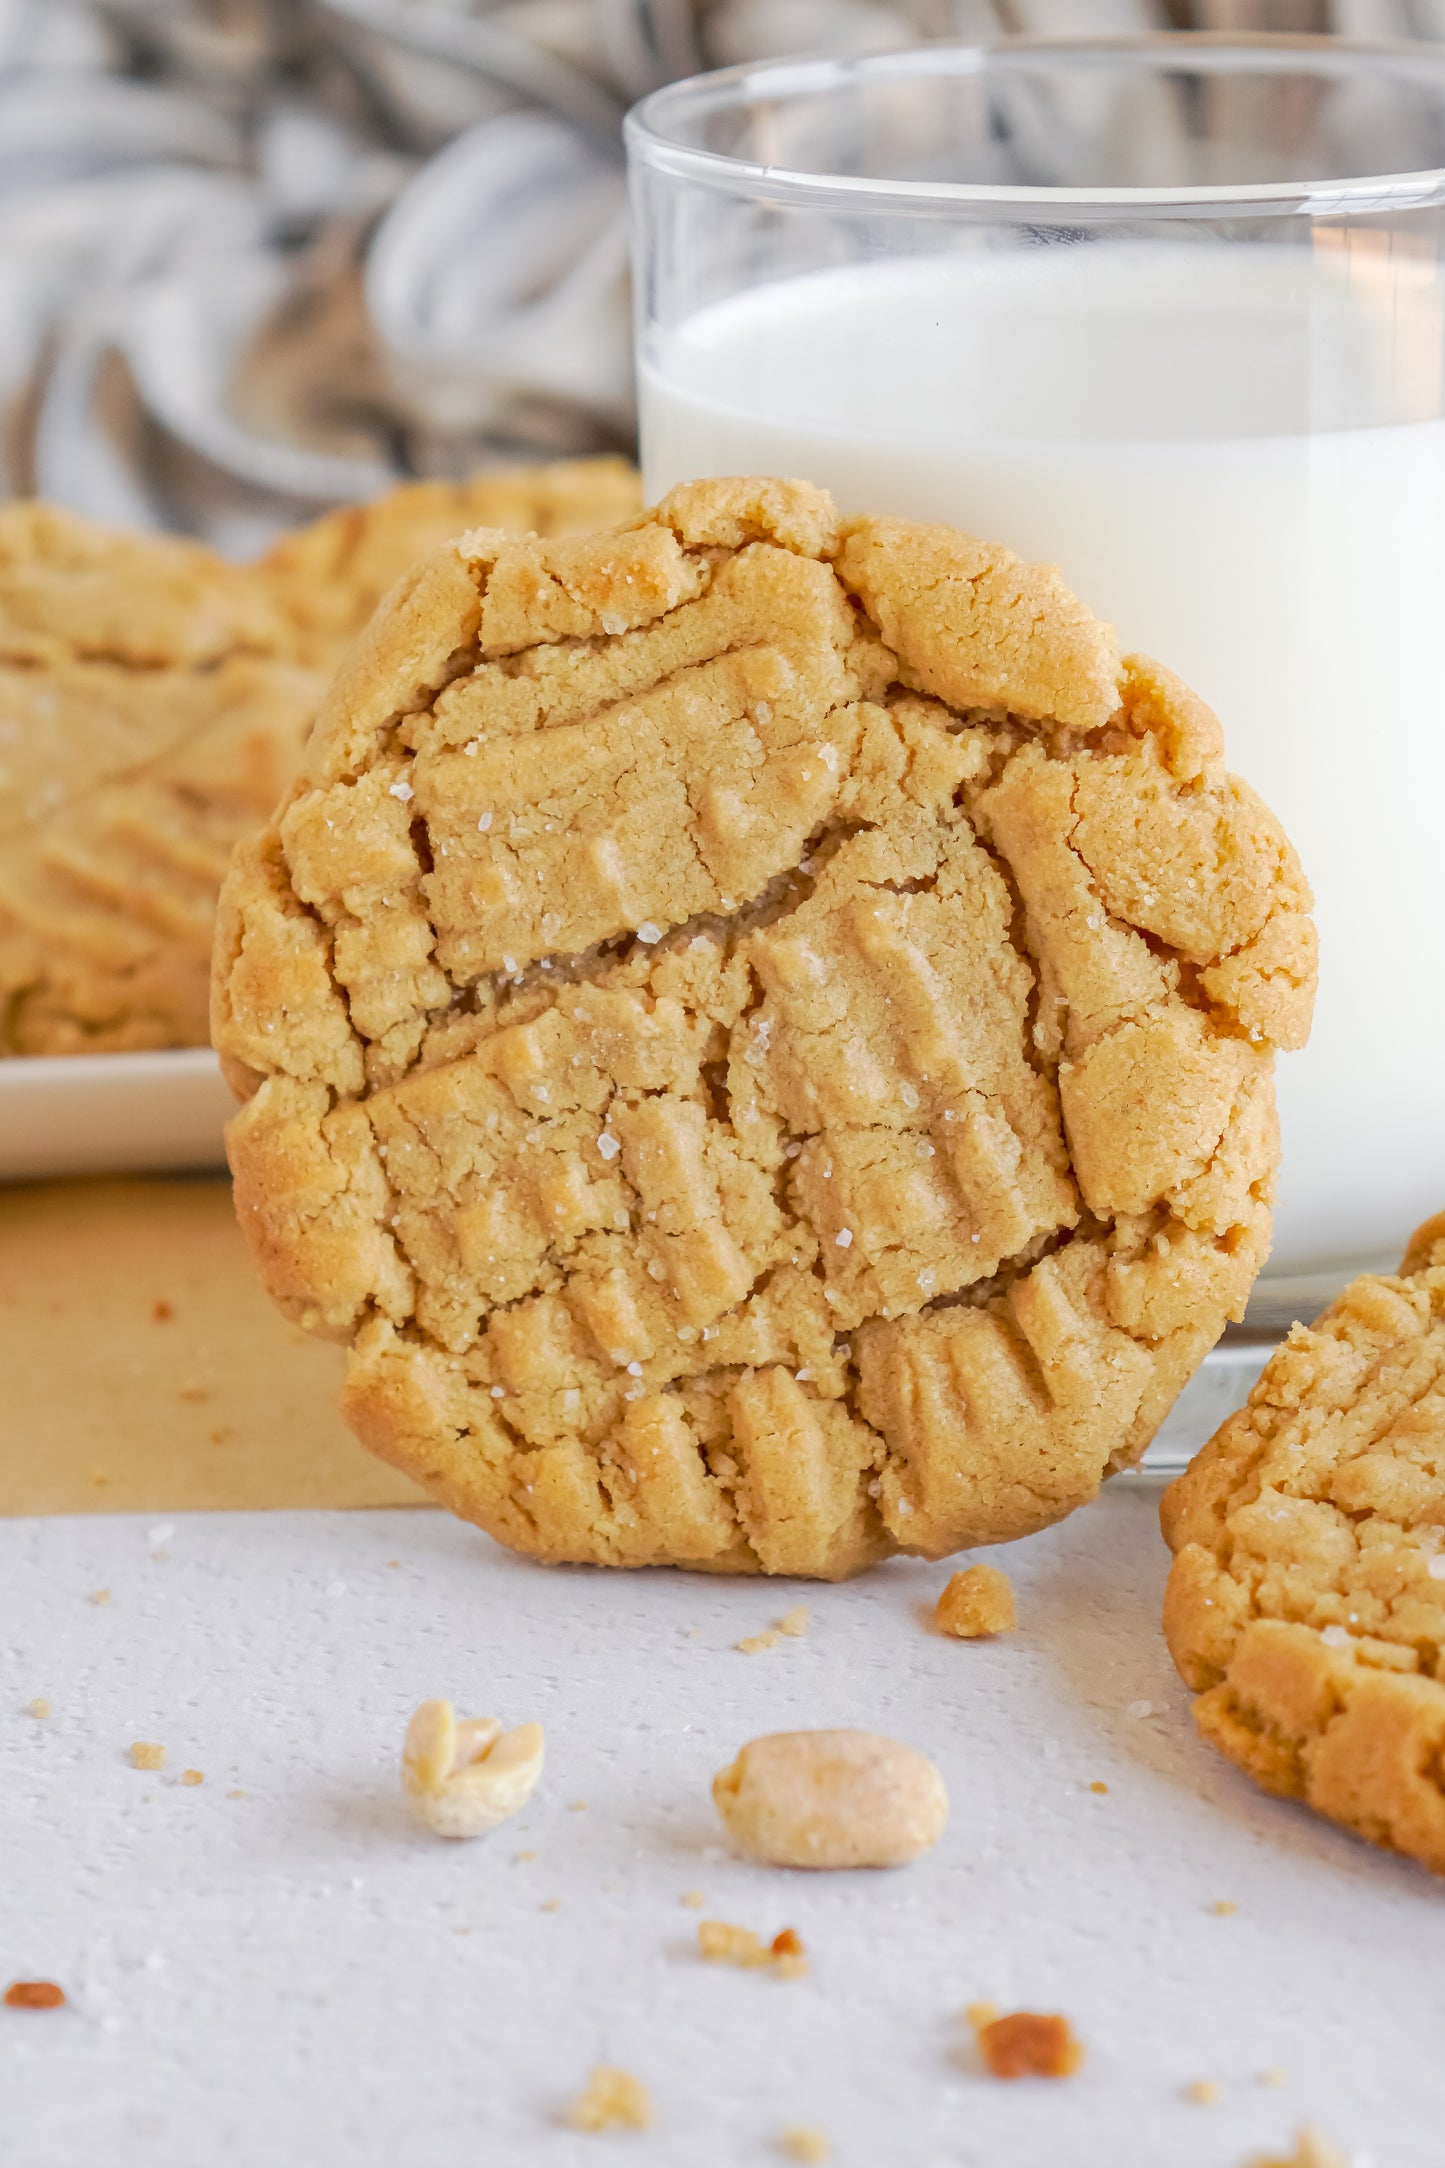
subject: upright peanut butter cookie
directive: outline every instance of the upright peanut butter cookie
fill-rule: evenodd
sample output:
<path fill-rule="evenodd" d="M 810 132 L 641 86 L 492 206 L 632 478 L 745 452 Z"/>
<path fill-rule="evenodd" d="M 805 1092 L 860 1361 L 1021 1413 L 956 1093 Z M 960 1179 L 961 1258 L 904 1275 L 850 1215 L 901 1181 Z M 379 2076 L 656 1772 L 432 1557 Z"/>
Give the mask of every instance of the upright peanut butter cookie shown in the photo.
<path fill-rule="evenodd" d="M 1445 1219 L 1444 1213 L 1417 1231 L 1397 1277 L 1358 1277 L 1309 1328 L 1297 1325 L 1270 1360 L 1245 1409 L 1231 1417 L 1164 1496 L 1161 1522 L 1176 1556 L 1167 1587 L 1165 1629 L 1175 1663 L 1193 1691 L 1200 1733 L 1267 1790 L 1298 1799 L 1377 1844 L 1393 1847 L 1445 1875 Z"/>
<path fill-rule="evenodd" d="M 255 577 L 194 543 L 119 533 L 42 503 L 0 506 L 0 1057 L 205 1044 L 214 899 L 237 837 L 264 819 L 293 774 L 323 680 L 290 659 L 290 635 Z"/>
<path fill-rule="evenodd" d="M 260 570 L 291 627 L 298 654 L 334 666 L 392 584 L 417 560 L 454 535 L 477 526 L 550 536 L 591 531 L 633 516 L 642 506 L 640 478 L 632 464 L 619 457 L 599 457 L 485 472 L 462 481 L 423 481 L 398 487 L 370 504 L 339 508 L 281 539 L 261 561 Z"/>
<path fill-rule="evenodd" d="M 1051 572 L 943 528 L 839 518 L 829 498 L 798 483 L 692 484 L 615 533 L 555 542 L 476 532 L 436 552 L 391 598 L 339 675 L 278 821 L 233 862 L 218 927 L 213 1033 L 245 1105 L 229 1132 L 239 1209 L 267 1284 L 292 1315 L 351 1344 L 346 1410 L 364 1440 L 504 1541 L 543 1558 L 841 1576 L 898 1547 L 935 1555 L 1037 1529 L 1092 1495 L 1108 1470 L 1132 1462 L 1228 1316 L 1237 1316 L 1267 1246 L 1276 1146 L 1272 1050 L 1305 1037 L 1314 975 L 1307 892 L 1292 850 L 1267 810 L 1222 768 L 1215 719 L 1162 669 L 1129 660 Z"/>

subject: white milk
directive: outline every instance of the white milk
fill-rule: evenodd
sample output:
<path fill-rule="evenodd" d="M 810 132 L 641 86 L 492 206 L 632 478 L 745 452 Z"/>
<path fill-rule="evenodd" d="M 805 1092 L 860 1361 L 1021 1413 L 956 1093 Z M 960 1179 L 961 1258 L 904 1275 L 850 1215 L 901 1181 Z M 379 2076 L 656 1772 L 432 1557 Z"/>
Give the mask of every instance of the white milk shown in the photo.
<path fill-rule="evenodd" d="M 1432 265 L 1403 285 L 1398 263 L 1273 248 L 1138 244 L 898 261 L 784 281 L 706 311 L 654 342 L 641 367 L 644 472 L 650 496 L 687 477 L 747 472 L 802 475 L 828 486 L 844 508 L 945 520 L 1057 564 L 1091 608 L 1187 679 L 1221 713 L 1230 760 L 1286 822 L 1315 889 L 1323 961 L 1312 1044 L 1279 1066 L 1284 1156 L 1272 1273 L 1398 1249 L 1416 1221 L 1445 1204 L 1445 422 L 1439 421 L 1442 304 Z"/>

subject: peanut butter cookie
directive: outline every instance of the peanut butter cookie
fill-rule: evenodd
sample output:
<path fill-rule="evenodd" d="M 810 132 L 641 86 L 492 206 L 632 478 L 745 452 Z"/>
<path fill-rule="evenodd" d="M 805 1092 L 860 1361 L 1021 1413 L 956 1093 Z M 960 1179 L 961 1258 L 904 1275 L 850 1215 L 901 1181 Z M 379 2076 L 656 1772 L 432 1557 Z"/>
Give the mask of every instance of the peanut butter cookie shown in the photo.
<path fill-rule="evenodd" d="M 239 835 L 263 820 L 292 776 L 324 680 L 291 660 L 289 633 L 254 575 L 189 542 L 121 533 L 41 503 L 0 506 L 0 1055 L 116 1051 L 205 1043 L 214 903 L 230 852 Z"/>
<path fill-rule="evenodd" d="M 691 484 L 613 533 L 553 542 L 478 531 L 438 550 L 391 596 L 339 674 L 278 820 L 234 859 L 219 922 L 212 1029 L 243 1107 L 229 1130 L 239 1210 L 267 1285 L 293 1317 L 350 1345 L 346 1412 L 365 1441 L 500 1539 L 540 1558 L 841 1576 L 898 1547 L 932 1555 L 1022 1534 L 1066 1513 L 1137 1455 L 1228 1316 L 1237 1316 L 1267 1247 L 1276 1152 L 1272 1052 L 1305 1037 L 1315 969 L 1306 884 L 1278 824 L 1222 766 L 1216 721 L 1169 673 L 1116 648 L 1054 573 L 944 528 L 839 518 L 827 496 L 800 483 Z"/>
<path fill-rule="evenodd" d="M 1303 1801 L 1356 1833 L 1445 1874 L 1445 1219 L 1443 1213 L 1416 1232 L 1397 1277 L 1360 1276 L 1307 1328 L 1297 1325 L 1271 1358 L 1245 1409 L 1230 1418 L 1164 1496 L 1161 1521 L 1175 1560 L 1166 1592 L 1165 1631 L 1176 1665 L 1197 1698 L 1194 1717 L 1203 1736 L 1267 1790 Z"/>
<path fill-rule="evenodd" d="M 370 504 L 339 508 L 281 539 L 261 561 L 260 569 L 291 626 L 298 654 L 334 666 L 388 589 L 418 558 L 456 534 L 480 526 L 547 536 L 585 532 L 627 519 L 642 507 L 638 470 L 621 457 L 599 457 L 485 472 L 462 481 L 423 481 L 398 487 Z"/>

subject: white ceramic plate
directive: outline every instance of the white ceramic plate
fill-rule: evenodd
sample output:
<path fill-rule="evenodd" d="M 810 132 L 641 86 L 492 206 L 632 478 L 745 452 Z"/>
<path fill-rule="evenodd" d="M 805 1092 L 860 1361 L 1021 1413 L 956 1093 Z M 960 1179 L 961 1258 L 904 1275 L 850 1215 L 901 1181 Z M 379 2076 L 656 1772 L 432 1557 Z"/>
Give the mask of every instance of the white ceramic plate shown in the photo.
<path fill-rule="evenodd" d="M 236 1106 L 211 1049 L 0 1060 L 0 1181 L 92 1174 L 225 1168 L 222 1127 Z"/>

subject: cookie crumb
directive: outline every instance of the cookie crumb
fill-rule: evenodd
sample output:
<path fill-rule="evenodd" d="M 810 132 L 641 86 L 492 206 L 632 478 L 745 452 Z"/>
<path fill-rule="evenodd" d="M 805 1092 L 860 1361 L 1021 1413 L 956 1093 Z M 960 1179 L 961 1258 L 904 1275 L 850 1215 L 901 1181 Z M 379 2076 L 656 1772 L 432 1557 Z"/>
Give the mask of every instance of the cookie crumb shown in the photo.
<path fill-rule="evenodd" d="M 1204 2079 L 1194 2081 L 1185 2087 L 1185 2097 L 1194 2103 L 1203 2106 L 1211 2106 L 1217 2104 L 1221 2097 L 1221 2087 L 1216 2081 Z"/>
<path fill-rule="evenodd" d="M 533 1863 L 538 1857 L 536 1850 L 520 1850 L 513 1854 L 513 1864 Z"/>
<path fill-rule="evenodd" d="M 49 1981 L 13 1981 L 4 1992 L 3 2001 L 5 2008 L 43 2010 L 65 2006 L 67 1999 L 65 1993 L 58 1985 Z"/>
<path fill-rule="evenodd" d="M 1348 2156 L 1316 2127 L 1307 2125 L 1301 2127 L 1296 2136 L 1293 2150 L 1287 2155 L 1256 2156 L 1250 2168 L 1351 2168 Z"/>
<path fill-rule="evenodd" d="M 91 1592 L 89 1599 L 92 1603 L 98 1606 L 109 1604 L 111 1600 L 111 1591 L 107 1588 L 99 1588 Z"/>
<path fill-rule="evenodd" d="M 785 1979 L 804 1976 L 807 1969 L 804 1945 L 794 1929 L 784 1928 L 767 1944 L 752 1930 L 723 1921 L 706 1920 L 699 1923 L 697 1937 L 700 1954 L 705 1962 L 731 1965 L 740 1969 L 768 1969 Z"/>
<path fill-rule="evenodd" d="M 789 2126 L 781 2132 L 778 2142 L 780 2151 L 791 2160 L 815 2166 L 825 2163 L 831 2158 L 831 2149 L 828 2141 L 821 2131 L 812 2126 Z"/>
<path fill-rule="evenodd" d="M 569 2111 L 567 2120 L 574 2129 L 589 2132 L 599 2132 L 614 2128 L 648 2129 L 654 2120 L 652 2101 L 646 2087 L 630 2073 L 612 2066 L 595 2066 L 591 2072 L 586 2089 Z"/>
<path fill-rule="evenodd" d="M 749 1654 L 758 1653 L 776 1646 L 785 1638 L 798 1638 L 807 1634 L 811 1621 L 810 1613 L 805 1606 L 795 1606 L 789 1610 L 770 1627 L 762 1632 L 739 1640 L 734 1645 L 738 1651 Z"/>
<path fill-rule="evenodd" d="M 1092 1794 L 1101 1795 L 1107 1795 L 1110 1789 L 1106 1782 L 1099 1780 L 1094 1780 L 1089 1785 L 1088 1789 Z"/>
<path fill-rule="evenodd" d="M 575 1813 L 587 1811 L 588 1807 L 588 1802 L 584 1799 L 578 1799 L 569 1803 L 568 1811 Z"/>
<path fill-rule="evenodd" d="M 940 1632 L 955 1638 L 985 1638 L 1013 1630 L 1017 1623 L 1014 1595 L 1008 1579 L 999 1569 L 987 1564 L 979 1564 L 954 1573 L 939 1596 L 935 1609 L 935 1624 Z"/>
<path fill-rule="evenodd" d="M 239 1800 L 243 1799 L 247 1796 L 243 1789 L 233 1789 L 227 1792 L 227 1798 L 233 1800 Z"/>
<path fill-rule="evenodd" d="M 1277 2089 L 1284 2086 L 1287 2082 L 1287 2072 L 1281 2066 L 1271 2066 L 1260 2074 L 1259 2083 L 1263 2086 L 1273 2089 Z"/>
<path fill-rule="evenodd" d="M 768 1952 L 760 1937 L 751 1930 L 722 1921 L 706 1920 L 698 1924 L 697 1939 L 700 1953 L 704 1961 L 747 1968 L 763 1967 L 768 1961 Z"/>
<path fill-rule="evenodd" d="M 774 1938 L 769 1948 L 774 1970 L 783 1978 L 799 1978 L 806 1975 L 807 1965 L 805 1949 L 801 1939 L 793 1928 L 784 1928 Z"/>
<path fill-rule="evenodd" d="M 27 1706 L 27 1712 L 33 1719 L 42 1720 L 49 1717 L 51 1713 L 51 1704 L 47 1698 L 38 1696 L 32 1699 Z"/>
<path fill-rule="evenodd" d="M 157 1771 L 164 1767 L 166 1756 L 164 1745 L 155 1742 L 135 1741 L 129 1748 L 130 1763 L 136 1770 Z"/>
<path fill-rule="evenodd" d="M 1228 1917 L 1237 1914 L 1239 1907 L 1236 1902 L 1225 1900 L 1216 1900 L 1210 1905 L 1210 1910 L 1215 1916 Z"/>
<path fill-rule="evenodd" d="M 561 1899 L 551 1898 L 542 1902 L 539 1909 L 547 1913 L 558 1913 L 561 1908 Z"/>
<path fill-rule="evenodd" d="M 984 2018 L 974 2014 L 989 2006 L 974 2005 L 968 2013 L 985 2065 L 993 2076 L 1006 2080 L 1030 2077 L 1057 2079 L 1073 2075 L 1083 2065 L 1085 2051 L 1065 2016 L 1022 2011 Z"/>
<path fill-rule="evenodd" d="M 181 1773 L 180 1782 L 183 1786 L 192 1787 L 200 1786 L 204 1781 L 203 1773 L 199 1770 L 194 1768 L 187 1768 Z"/>
<path fill-rule="evenodd" d="M 697 1910 L 703 1908 L 706 1903 L 706 1898 L 703 1892 L 696 1890 L 690 1890 L 683 1893 L 680 1902 L 685 1908 Z"/>

